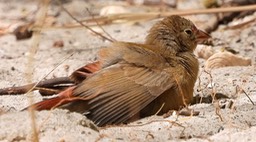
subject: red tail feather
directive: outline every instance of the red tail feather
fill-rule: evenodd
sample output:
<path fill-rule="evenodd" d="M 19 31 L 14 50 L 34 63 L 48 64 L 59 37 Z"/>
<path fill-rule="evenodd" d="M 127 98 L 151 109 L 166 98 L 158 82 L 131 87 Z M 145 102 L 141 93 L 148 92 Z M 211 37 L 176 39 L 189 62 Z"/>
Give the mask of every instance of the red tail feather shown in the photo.
<path fill-rule="evenodd" d="M 51 109 L 73 101 L 77 99 L 78 98 L 73 97 L 73 89 L 76 87 L 71 87 L 58 94 L 58 96 L 50 99 L 44 100 L 40 102 L 34 104 L 29 107 L 34 107 L 35 110 L 49 110 Z M 99 70 L 100 70 L 101 66 L 99 61 L 95 61 L 97 62 L 90 63 L 79 69 L 74 72 L 70 77 L 73 80 L 77 83 L 79 83 L 95 72 Z M 26 107 L 25 109 L 27 109 Z"/>
<path fill-rule="evenodd" d="M 34 104 L 29 107 L 32 107 L 36 110 L 49 110 L 53 108 L 57 107 L 61 105 L 69 103 L 70 102 L 74 100 L 71 98 L 74 98 L 72 94 L 75 87 L 71 87 L 67 89 L 59 94 L 57 95 L 59 96 L 50 99 L 44 100 L 40 102 Z"/>

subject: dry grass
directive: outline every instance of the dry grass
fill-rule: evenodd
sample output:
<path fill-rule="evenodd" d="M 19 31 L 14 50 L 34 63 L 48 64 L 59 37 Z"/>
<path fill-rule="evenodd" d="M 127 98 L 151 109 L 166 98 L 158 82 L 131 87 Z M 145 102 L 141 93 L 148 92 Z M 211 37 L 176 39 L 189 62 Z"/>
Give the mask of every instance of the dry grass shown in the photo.
<path fill-rule="evenodd" d="M 28 83 L 32 83 L 34 64 L 34 59 L 36 52 L 37 52 L 40 41 L 40 37 L 41 29 L 39 28 L 38 30 L 34 31 L 34 33 L 32 37 L 32 41 L 31 46 L 29 53 L 30 53 L 28 57 L 28 66 L 27 66 L 25 78 L 27 79 Z M 37 14 L 35 25 L 39 26 L 37 27 L 42 27 L 44 23 L 45 18 L 47 13 L 48 7 L 50 0 L 42 0 L 41 3 L 41 7 Z M 31 125 L 33 134 L 32 135 L 32 141 L 37 142 L 39 142 L 39 136 L 36 122 L 36 118 L 34 109 L 32 107 L 28 109 L 31 117 Z M 31 91 L 34 89 L 31 89 L 31 90 L 27 92 L 29 99 L 30 104 L 33 104 L 33 95 Z"/>

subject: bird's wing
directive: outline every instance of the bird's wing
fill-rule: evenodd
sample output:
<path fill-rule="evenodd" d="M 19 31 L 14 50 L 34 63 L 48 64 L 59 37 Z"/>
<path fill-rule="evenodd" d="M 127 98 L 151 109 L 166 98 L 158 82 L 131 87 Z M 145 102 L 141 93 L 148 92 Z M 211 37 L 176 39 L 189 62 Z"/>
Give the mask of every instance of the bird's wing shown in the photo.
<path fill-rule="evenodd" d="M 166 66 L 166 61 L 157 51 L 158 48 L 151 45 L 140 44 L 125 42 L 116 42 L 110 47 L 101 49 L 99 52 L 98 56 L 101 63 L 102 68 L 104 68 L 122 61 L 124 61 L 131 64 L 135 64 L 138 66 L 144 66 L 150 68 L 161 68 L 162 66 Z"/>
<path fill-rule="evenodd" d="M 94 73 L 101 69 L 101 66 L 99 61 L 97 61 L 87 64 L 84 66 L 80 68 L 75 71 L 70 75 L 70 79 L 76 83 L 76 84 L 80 83 L 84 80 L 90 76 Z"/>
<path fill-rule="evenodd" d="M 86 80 L 74 89 L 74 96 L 84 98 L 87 100 L 89 99 L 88 104 L 90 109 L 88 111 L 89 114 L 87 116 L 97 124 L 101 126 L 106 124 L 110 124 L 115 123 L 115 124 L 124 122 L 136 114 L 157 97 L 165 91 L 173 86 L 173 81 L 170 75 L 163 71 L 157 70 L 152 70 L 148 68 L 144 67 L 140 67 L 129 64 L 115 64 L 104 69 L 98 72 Z"/>
<path fill-rule="evenodd" d="M 116 42 L 110 47 L 101 49 L 99 53 L 100 61 L 96 61 L 92 63 L 90 63 L 80 68 L 75 71 L 70 75 L 70 79 L 76 83 L 76 84 L 80 83 L 94 73 L 103 68 L 116 63 L 122 60 L 124 60 L 129 63 L 134 63 L 138 65 L 144 65 L 142 66 L 152 67 L 152 65 L 156 65 L 159 66 L 159 64 L 163 63 L 164 59 L 160 56 L 154 52 L 149 49 L 145 48 L 141 48 L 141 44 L 130 43 L 126 42 Z M 152 46 L 149 46 L 144 45 L 142 46 L 150 47 Z"/>

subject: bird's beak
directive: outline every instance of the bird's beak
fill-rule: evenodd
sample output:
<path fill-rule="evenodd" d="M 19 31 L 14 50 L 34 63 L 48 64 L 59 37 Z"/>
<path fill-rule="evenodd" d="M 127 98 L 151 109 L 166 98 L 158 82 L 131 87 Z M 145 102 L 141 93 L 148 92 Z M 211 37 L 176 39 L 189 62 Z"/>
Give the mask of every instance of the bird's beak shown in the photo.
<path fill-rule="evenodd" d="M 210 38 L 212 37 L 208 34 L 198 29 L 198 31 L 197 29 L 195 36 L 196 34 L 196 41 L 197 43 L 201 43 Z"/>

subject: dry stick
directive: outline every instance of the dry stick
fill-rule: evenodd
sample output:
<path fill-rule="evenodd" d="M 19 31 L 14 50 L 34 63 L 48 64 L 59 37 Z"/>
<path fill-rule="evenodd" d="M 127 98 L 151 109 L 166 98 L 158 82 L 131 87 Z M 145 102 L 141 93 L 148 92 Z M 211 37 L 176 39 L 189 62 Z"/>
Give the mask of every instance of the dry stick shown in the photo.
<path fill-rule="evenodd" d="M 217 102 L 216 100 L 214 103 L 215 108 L 215 112 L 218 117 L 219 117 L 222 122 L 223 120 L 223 118 L 220 111 L 221 111 L 219 104 L 218 100 Z"/>
<path fill-rule="evenodd" d="M 81 24 L 90 30 L 93 30 L 87 27 L 94 26 L 111 24 L 115 22 L 116 23 L 122 23 L 133 20 L 134 21 L 139 21 L 149 19 L 147 20 L 164 17 L 172 15 L 178 15 L 183 16 L 187 15 L 200 14 L 210 14 L 217 13 L 234 12 L 245 11 L 256 10 L 256 5 L 251 5 L 247 6 L 227 7 L 218 8 L 204 9 L 179 10 L 170 12 L 163 12 L 135 13 L 116 14 L 105 16 L 101 16 L 90 18 L 91 19 L 80 20 L 79 23 L 80 25 L 68 25 L 64 26 L 66 27 L 60 26 L 54 26 L 44 27 L 44 29 L 48 29 L 55 28 L 53 29 L 70 28 L 75 28 L 80 27 Z M 81 22 L 93 23 L 98 22 L 95 24 L 88 24 L 86 25 Z M 97 35 L 101 36 L 103 36 L 98 33 Z M 76 21 L 78 21 L 77 18 Z"/>
<path fill-rule="evenodd" d="M 38 84 L 39 84 L 44 81 L 41 81 L 44 79 L 49 75 L 58 67 L 69 58 L 72 56 L 73 56 L 74 53 L 70 54 L 70 55 L 66 57 L 61 61 L 49 72 L 45 75 L 44 76 L 43 78 L 36 83 L 34 85 L 28 92 L 34 91 L 33 90 L 34 88 L 38 86 Z"/>
<path fill-rule="evenodd" d="M 247 21 L 237 24 L 238 25 L 229 26 L 223 29 L 227 30 L 225 29 L 236 29 L 241 28 L 256 21 L 256 18 L 252 18 L 254 19 L 248 20 Z"/>
<path fill-rule="evenodd" d="M 211 91 L 212 103 L 213 103 L 215 107 L 215 111 L 216 115 L 220 118 L 221 121 L 223 121 L 223 118 L 220 111 L 219 101 L 218 100 L 217 101 L 215 97 L 216 93 L 216 90 L 212 89 L 215 87 L 213 86 L 212 87 Z M 203 71 L 210 76 L 210 84 L 213 85 L 213 80 L 212 74 L 209 72 L 205 70 Z"/>
<path fill-rule="evenodd" d="M 138 127 L 143 126 L 156 122 L 164 121 L 168 121 L 168 123 L 176 123 L 175 121 L 172 122 L 168 120 L 157 120 L 149 122 L 148 122 L 144 124 L 132 125 L 123 125 L 125 124 L 117 125 L 110 125 L 98 128 L 100 129 L 98 130 L 105 130 L 109 128 L 118 127 L 124 128 L 125 127 L 129 128 L 130 127 Z M 98 142 L 102 139 L 106 137 L 110 137 L 108 135 L 104 134 L 100 134 L 98 138 L 97 138 L 95 142 Z M 185 127 L 180 124 L 177 123 L 178 126 L 182 127 L 183 129 L 181 133 L 181 134 L 185 131 Z"/>
<path fill-rule="evenodd" d="M 212 89 L 211 87 L 211 91 L 212 103 L 215 101 L 216 90 L 215 92 L 214 90 L 213 78 L 211 74 L 211 73 L 205 70 L 203 71 L 210 76 L 210 82 Z"/>
<path fill-rule="evenodd" d="M 115 39 L 107 32 L 105 30 L 99 23 L 95 20 L 96 23 L 99 28 L 112 40 L 115 41 L 117 40 Z M 93 15 L 89 9 L 87 7 L 86 9 L 88 13 L 89 13 L 93 20 L 94 19 L 95 19 Z"/>
<path fill-rule="evenodd" d="M 198 78 L 198 82 L 200 82 L 198 84 L 200 85 L 198 85 L 200 89 L 199 91 L 202 91 L 202 95 L 203 94 L 203 90 L 201 86 L 201 78 L 202 72 L 201 72 Z M 201 104 L 203 99 L 203 96 L 200 96 L 200 99 L 199 104 Z"/>
<path fill-rule="evenodd" d="M 175 126 L 181 127 L 183 128 L 182 133 L 183 133 L 186 128 L 184 128 L 186 127 L 182 125 L 177 122 L 170 120 L 148 120 L 150 121 L 142 124 L 136 124 L 122 125 L 123 124 L 119 125 L 112 125 L 101 127 L 100 130 L 105 130 L 105 129 L 118 126 L 119 127 L 124 127 L 122 128 L 129 127 L 139 127 L 154 123 L 159 122 L 166 122 L 172 124 L 171 127 L 177 125 Z"/>
<path fill-rule="evenodd" d="M 104 36 L 101 34 L 95 31 L 91 28 L 88 26 L 84 24 L 76 18 L 64 7 L 60 1 L 61 0 L 57 0 L 62 9 L 74 20 L 78 23 L 83 26 L 87 29 L 94 33 L 95 34 L 106 40 L 111 41 L 109 42 L 113 42 L 113 40 L 105 36 Z"/>
<path fill-rule="evenodd" d="M 38 23 L 38 30 L 34 31 L 34 34 L 32 38 L 32 47 L 30 53 L 31 53 L 29 57 L 28 72 L 26 72 L 30 74 L 27 74 L 27 75 L 29 82 L 32 82 L 32 77 L 28 75 L 31 75 L 33 70 L 32 71 L 33 58 L 38 48 L 40 38 L 40 34 L 42 29 L 39 27 L 42 27 L 44 23 L 45 18 L 47 13 L 47 8 L 50 1 L 51 0 L 43 0 L 43 2 L 42 11 L 40 16 L 36 22 L 37 25 Z M 38 142 L 39 140 L 38 136 L 38 132 L 36 128 L 35 113 L 33 107 L 29 107 L 29 111 L 31 115 L 31 116 L 33 131 L 35 137 L 33 140 L 34 142 Z M 64 59 L 63 61 L 56 65 L 56 67 L 54 68 L 47 74 L 38 82 L 34 84 L 34 86 L 25 94 L 31 94 L 31 92 L 40 82 L 43 79 L 51 73 L 60 65 L 70 57 L 73 56 L 73 52 L 72 54 L 65 58 Z M 32 94 L 31 96 L 30 103 L 31 104 L 33 104 Z"/>
<path fill-rule="evenodd" d="M 28 61 L 28 65 L 26 70 L 26 74 L 25 74 L 27 79 L 29 83 L 32 82 L 32 77 L 34 62 L 34 57 L 38 49 L 38 45 L 39 45 L 41 29 L 40 29 L 36 31 L 35 30 L 32 38 L 32 42 L 31 47 L 29 51 Z M 38 14 L 36 20 L 35 25 L 38 25 L 38 27 L 42 27 L 44 23 L 44 19 L 45 20 L 48 8 L 48 3 L 49 5 L 50 0 L 42 0 L 41 2 L 42 6 L 40 10 L 36 13 Z M 29 111 L 31 118 L 31 122 L 33 134 L 33 142 L 39 142 L 38 131 L 36 127 L 36 121 L 35 112 L 33 108 L 30 108 Z M 33 102 L 33 96 L 31 95 L 31 91 L 28 91 L 27 93 L 30 97 L 30 104 L 34 103 Z"/>
<path fill-rule="evenodd" d="M 44 91 L 50 90 L 48 92 L 59 93 L 59 91 L 54 89 L 49 89 L 49 87 L 54 87 L 54 85 L 59 84 L 59 86 L 56 86 L 56 88 L 61 87 L 68 87 L 72 86 L 73 83 L 74 85 L 74 81 L 70 80 L 70 78 L 68 77 L 62 77 L 51 79 L 47 79 L 49 80 L 41 81 L 44 79 L 50 74 L 59 66 L 65 61 L 72 56 L 73 56 L 74 53 L 72 53 L 72 54 L 66 57 L 55 66 L 50 72 L 43 76 L 43 78 L 38 81 L 38 82 L 25 85 L 16 87 L 11 87 L 0 89 L 0 95 L 8 95 L 21 94 L 25 94 L 35 90 Z M 62 86 L 60 85 L 63 84 Z"/>
<path fill-rule="evenodd" d="M 182 129 L 181 133 L 179 134 L 183 134 L 186 128 L 186 127 L 181 124 L 180 124 L 177 122 L 170 120 L 152 120 L 143 124 L 134 124 L 126 125 L 118 126 L 123 128 L 134 127 L 139 127 L 151 124 L 157 122 L 166 122 L 171 124 L 171 126 L 169 127 L 176 126 L 181 127 Z M 102 130 L 109 128 L 114 127 L 115 127 L 114 125 L 110 126 L 106 126 L 99 129 Z"/>
<path fill-rule="evenodd" d="M 159 114 L 163 107 L 164 107 L 165 103 L 163 103 L 159 109 L 154 115 L 155 115 Z"/>
<path fill-rule="evenodd" d="M 45 90 L 48 88 L 46 87 L 51 87 L 57 84 L 74 84 L 74 82 L 69 79 L 71 78 L 67 77 L 61 77 L 59 78 L 49 79 L 44 81 L 40 81 L 36 83 L 33 83 L 21 86 L 15 87 L 11 87 L 0 89 L 0 95 L 9 95 L 24 94 L 30 91 L 30 89 L 32 88 L 31 92 L 32 91 L 37 90 Z M 53 92 L 58 93 L 58 89 L 57 91 L 53 89 L 53 90 L 49 92 Z"/>
<path fill-rule="evenodd" d="M 174 76 L 176 83 L 177 83 L 178 89 L 182 98 L 183 103 L 186 108 L 188 108 L 188 103 L 187 105 L 186 100 L 184 94 L 180 85 L 178 81 L 176 76 Z"/>
<path fill-rule="evenodd" d="M 249 96 L 245 91 L 245 90 L 241 88 L 243 92 L 247 97 L 252 104 L 252 105 L 256 105 L 254 103 Z"/>
<path fill-rule="evenodd" d="M 59 66 L 65 61 L 72 56 L 73 56 L 74 53 L 72 53 L 72 54 L 66 57 L 60 62 L 48 73 L 44 76 L 41 80 L 48 76 L 50 74 Z M 42 82 L 43 81 L 39 81 L 36 83 L 35 84 L 28 92 L 34 91 L 33 90 L 38 84 Z M 34 107 L 32 106 L 27 108 L 29 109 L 27 110 L 30 110 L 34 112 Z M 42 128 L 41 127 L 44 123 L 45 122 L 41 123 L 40 127 L 38 128 Z M 29 103 L 32 104 L 34 103 Z"/>
<path fill-rule="evenodd" d="M 256 10 L 256 5 L 249 5 L 247 6 L 226 7 L 220 8 L 202 9 L 199 9 L 183 10 L 168 12 L 160 12 L 142 13 L 133 13 L 119 14 L 115 14 L 107 16 L 103 16 L 96 18 L 83 20 L 83 22 L 88 22 L 101 21 L 104 23 L 110 23 L 114 21 L 115 20 L 136 20 L 151 19 L 164 17 L 172 15 L 181 15 L 179 16 L 198 14 L 209 14 L 218 13 L 231 12 L 248 11 L 252 10 Z"/>

